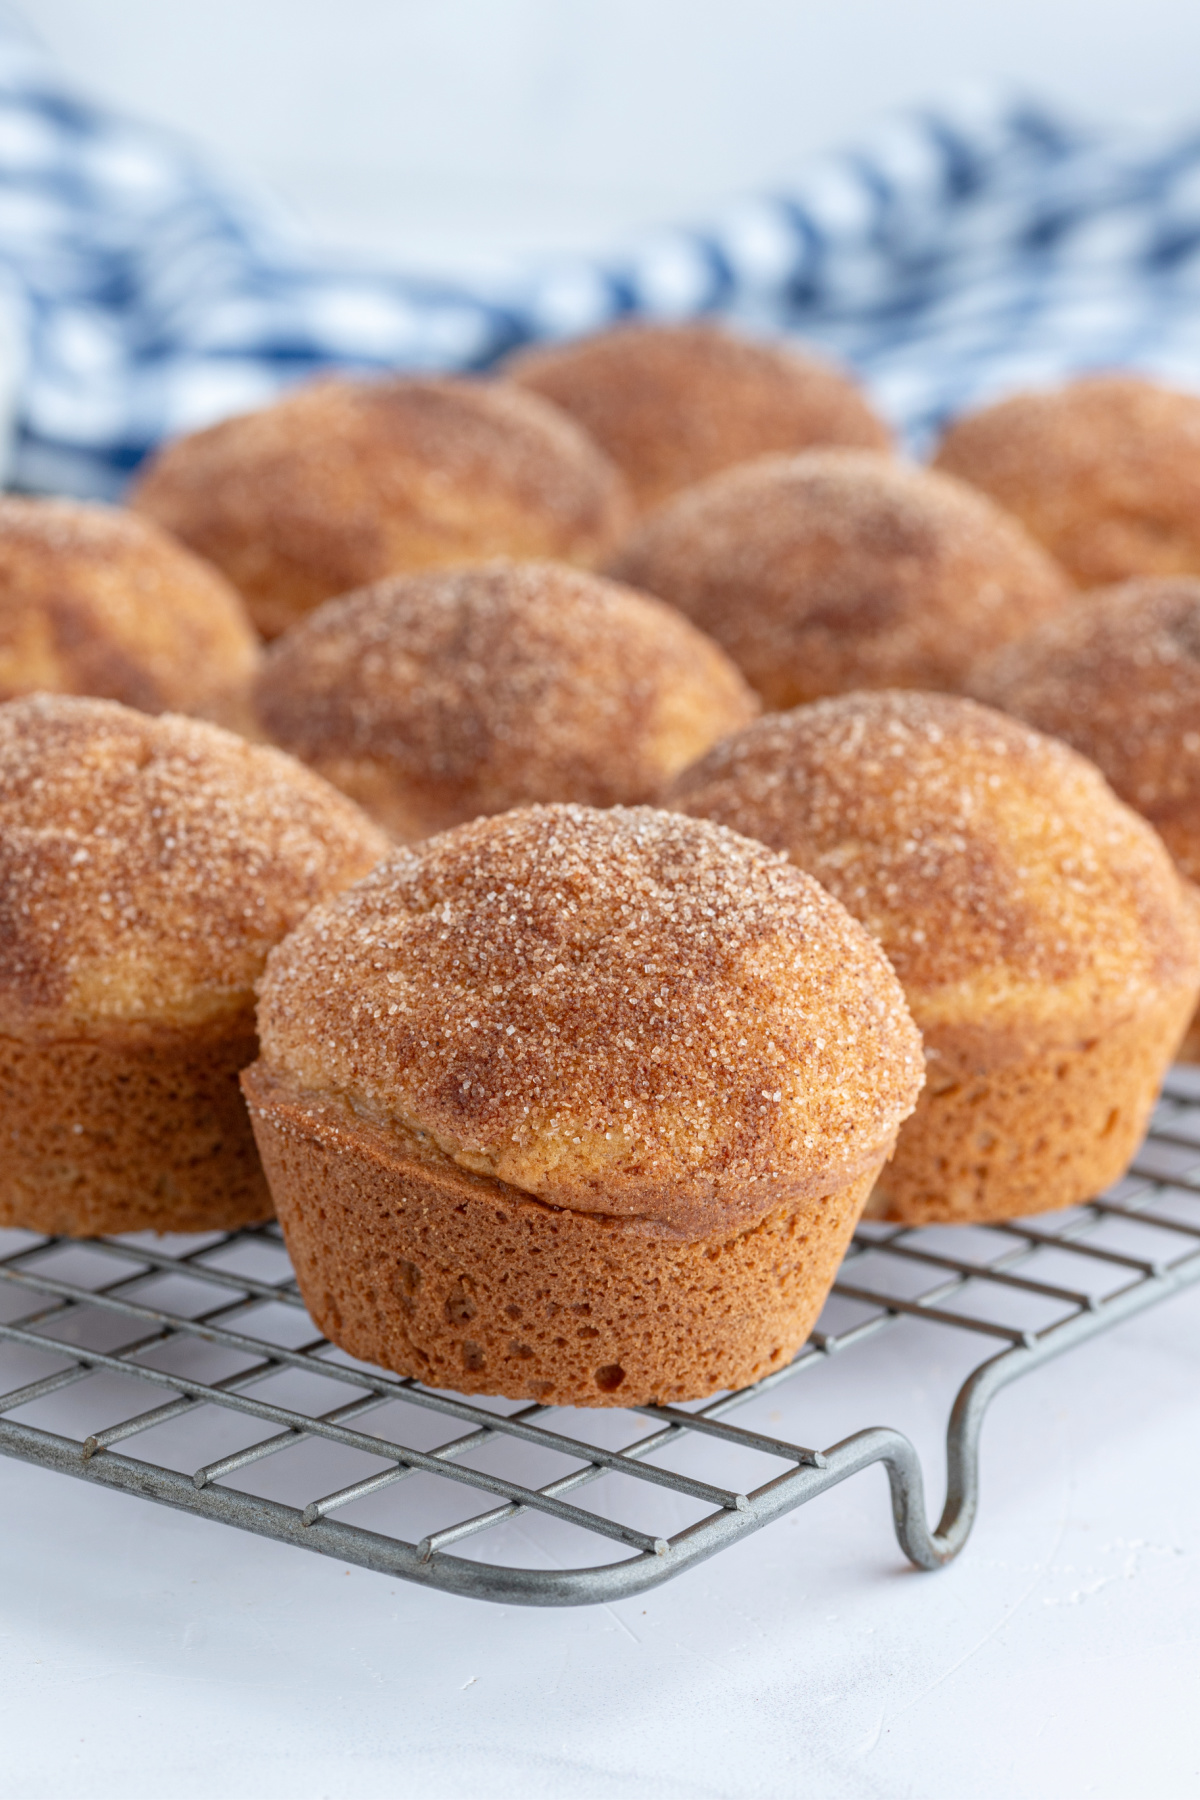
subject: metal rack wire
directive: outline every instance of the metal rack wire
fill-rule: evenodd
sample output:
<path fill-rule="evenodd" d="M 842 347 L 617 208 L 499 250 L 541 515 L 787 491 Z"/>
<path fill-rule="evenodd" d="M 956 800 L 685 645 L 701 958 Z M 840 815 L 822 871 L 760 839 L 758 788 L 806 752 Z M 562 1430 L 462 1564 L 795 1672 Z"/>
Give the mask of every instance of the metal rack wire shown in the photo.
<path fill-rule="evenodd" d="M 631 1596 L 670 1578 L 877 1462 L 887 1469 L 898 1542 L 916 1565 L 932 1570 L 962 1550 L 977 1511 L 980 1426 L 993 1396 L 1027 1372 L 1200 1279 L 1200 1069 L 1179 1069 L 1169 1077 L 1150 1135 L 1126 1179 L 1107 1195 L 1069 1213 L 967 1230 L 861 1227 L 819 1328 L 792 1364 L 751 1388 L 692 1407 L 648 1406 L 551 1417 L 555 1408 L 462 1399 L 354 1362 L 312 1331 L 275 1226 L 174 1241 L 144 1236 L 76 1242 L 8 1231 L 0 1255 L 0 1387 L 0 1451 L 346 1561 L 467 1596 L 531 1605 L 583 1604 Z M 863 1429 L 820 1451 L 730 1421 L 734 1411 L 856 1346 L 863 1355 L 901 1321 L 986 1342 L 987 1352 L 959 1388 L 947 1425 L 947 1501 L 936 1529 L 927 1522 L 922 1466 L 911 1440 L 893 1428 Z M 536 1527 L 534 1545 L 516 1562 L 486 1561 L 469 1553 L 514 1519 Z M 557 1567 L 537 1545 L 536 1531 L 556 1533 Z M 592 1507 L 572 1497 L 593 1482 L 604 1485 Z M 697 1443 L 710 1451 L 707 1475 L 695 1474 Z"/>

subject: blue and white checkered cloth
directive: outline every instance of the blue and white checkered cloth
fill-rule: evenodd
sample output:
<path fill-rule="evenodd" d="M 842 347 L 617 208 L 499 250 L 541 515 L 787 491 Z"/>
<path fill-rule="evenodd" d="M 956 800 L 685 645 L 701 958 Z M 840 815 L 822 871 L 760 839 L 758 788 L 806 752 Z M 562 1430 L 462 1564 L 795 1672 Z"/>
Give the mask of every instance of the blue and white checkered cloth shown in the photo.
<path fill-rule="evenodd" d="M 1089 128 L 1024 98 L 998 94 L 906 115 L 857 148 L 823 158 L 787 188 L 740 204 L 710 227 L 658 231 L 624 256 L 542 262 L 490 291 L 420 279 L 304 250 L 192 149 L 165 132 L 133 124 L 77 95 L 45 57 L 0 34 L 0 285 L 7 279 L 27 327 L 27 359 L 19 390 L 14 480 L 28 488 L 111 496 L 159 439 L 258 403 L 321 367 L 481 370 L 519 343 L 593 329 L 621 317 L 727 316 L 763 332 L 797 334 L 846 359 L 864 378 L 881 408 L 919 449 L 944 417 L 1005 390 L 1084 369 L 1127 366 L 1200 388 L 1200 131 L 1138 134 Z"/>

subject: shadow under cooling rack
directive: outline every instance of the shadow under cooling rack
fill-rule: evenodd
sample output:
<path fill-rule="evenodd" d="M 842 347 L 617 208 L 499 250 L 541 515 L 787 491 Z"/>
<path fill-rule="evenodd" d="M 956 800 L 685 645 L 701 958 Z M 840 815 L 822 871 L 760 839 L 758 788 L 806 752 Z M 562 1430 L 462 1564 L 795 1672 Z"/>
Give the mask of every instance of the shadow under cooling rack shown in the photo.
<path fill-rule="evenodd" d="M 660 1583 L 877 1462 L 887 1469 L 898 1542 L 915 1564 L 930 1570 L 955 1557 L 968 1537 L 977 1507 L 979 1428 L 996 1392 L 1044 1362 L 1200 1279 L 1200 1069 L 1178 1069 L 1170 1075 L 1148 1139 L 1128 1175 L 1106 1196 L 1068 1212 L 986 1227 L 905 1229 L 864 1223 L 855 1239 L 818 1329 L 792 1364 L 752 1388 L 693 1406 L 577 1411 L 459 1398 L 354 1362 L 316 1334 L 297 1292 L 276 1226 L 174 1241 L 145 1235 L 80 1242 L 0 1232 L 0 1452 L 375 1570 L 480 1599 L 535 1605 L 583 1604 L 627 1597 Z M 940 1523 L 928 1525 L 921 1464 L 910 1438 L 890 1427 L 864 1429 L 818 1450 L 733 1422 L 737 1410 L 856 1347 L 862 1360 L 902 1322 L 983 1351 L 959 1388 L 947 1422 L 947 1497 Z"/>

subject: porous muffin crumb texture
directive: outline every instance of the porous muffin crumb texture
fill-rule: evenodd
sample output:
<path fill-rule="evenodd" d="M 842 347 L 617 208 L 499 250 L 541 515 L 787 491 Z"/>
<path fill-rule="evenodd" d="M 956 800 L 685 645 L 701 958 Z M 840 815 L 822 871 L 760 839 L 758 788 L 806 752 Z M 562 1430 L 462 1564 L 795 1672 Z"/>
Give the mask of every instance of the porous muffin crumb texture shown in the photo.
<path fill-rule="evenodd" d="M 774 452 L 788 452 L 824 444 L 887 450 L 891 435 L 850 376 L 826 362 L 789 346 L 750 340 L 708 323 L 669 326 L 628 325 L 582 340 L 519 352 L 506 366 L 506 375 L 567 411 L 623 471 L 641 511 L 652 509 L 675 493 L 727 467 Z"/>
<path fill-rule="evenodd" d="M 875 944 L 831 897 L 782 858 L 726 830 L 645 808 L 596 810 L 557 804 L 478 821 L 396 854 L 334 903 L 317 909 L 270 958 L 258 1012 L 263 1061 L 270 1073 L 308 1097 L 334 1096 L 369 1120 L 422 1134 L 436 1154 L 563 1208 L 657 1221 L 686 1239 L 762 1215 L 786 1196 L 831 1193 L 883 1158 L 920 1085 L 920 1044 L 892 972 Z"/>
<path fill-rule="evenodd" d="M 313 383 L 258 411 L 234 418 L 170 443 L 154 457 L 134 484 L 130 502 L 218 565 L 244 596 L 259 630 L 273 637 L 321 602 L 396 572 L 497 557 L 554 557 L 588 566 L 606 557 L 627 527 L 630 507 L 624 483 L 608 459 L 566 415 L 537 396 L 507 384 L 448 379 L 392 378 L 372 381 L 339 377 Z"/>
<path fill-rule="evenodd" d="M 932 1032 L 927 1039 L 928 1074 L 918 1109 L 904 1126 L 894 1159 L 881 1171 L 866 1214 L 911 1223 L 969 1223 L 1035 1214 L 1099 1195 L 1124 1173 L 1143 1140 L 1164 1072 L 1187 1016 L 1189 994 L 1176 990 L 1098 1035 L 989 1068 L 976 1043 L 956 1044 L 951 1034 Z"/>
<path fill-rule="evenodd" d="M 257 1054 L 252 1011 L 202 1026 L 120 1025 L 71 1037 L 11 1036 L 0 1029 L 0 1123 L 6 1152 L 0 1162 L 0 1224 L 55 1234 L 86 1236 L 141 1230 L 181 1232 L 228 1230 L 272 1216 L 272 1202 L 238 1085 L 238 1075 Z"/>
<path fill-rule="evenodd" d="M 789 1200 L 752 1223 L 728 1224 L 694 1241 L 644 1221 L 554 1208 L 491 1178 L 471 1174 L 394 1125 L 376 1126 L 334 1099 L 304 1096 L 281 1085 L 260 1062 L 243 1077 L 255 1131 L 305 1302 L 323 1332 L 353 1355 L 437 1386 L 559 1405 L 622 1406 L 687 1399 L 746 1384 L 787 1365 L 816 1320 L 871 1185 L 874 1167 L 830 1194 Z"/>
<path fill-rule="evenodd" d="M 610 572 L 675 604 L 726 650 L 770 707 L 779 709 L 853 689 L 899 687 L 955 691 L 976 659 L 1065 605 L 1073 591 L 1065 575 L 1020 524 L 966 484 L 862 450 L 813 450 L 791 457 L 771 457 L 719 475 L 681 495 L 645 522 L 616 556 Z"/>
<path fill-rule="evenodd" d="M 1093 592 L 1063 613 L 978 665 L 971 675 L 971 690 L 980 699 L 1068 743 L 1095 763 L 1121 798 L 1155 825 L 1185 876 L 1200 882 L 1200 578 L 1148 578 Z"/>
<path fill-rule="evenodd" d="M 154 719 L 107 701 L 37 695 L 0 706 L 0 1031 L 11 1036 L 84 1036 L 120 1025 L 187 1027 L 247 1013 L 268 951 L 307 911 L 371 867 L 389 846 L 383 833 L 319 777 L 276 750 L 251 745 L 214 726 L 168 714 Z"/>
<path fill-rule="evenodd" d="M 106 505 L 0 496 L 0 702 L 37 690 L 104 697 L 153 713 L 169 710 L 192 712 L 235 727 L 244 721 L 248 687 L 258 663 L 258 640 L 236 591 L 219 573 L 150 521 Z"/>
<path fill-rule="evenodd" d="M 363 805 L 400 840 L 415 840 L 464 820 L 534 801 L 573 800 L 599 806 L 652 799 L 665 780 L 759 711 L 756 697 L 721 651 L 665 603 L 559 563 L 502 563 L 390 579 L 358 594 L 328 603 L 273 645 L 256 688 L 257 711 L 267 733 Z"/>
<path fill-rule="evenodd" d="M 1106 585 L 1134 576 L 1200 573 L 1200 396 L 1171 389 L 1137 376 L 1112 374 L 1084 377 L 1052 391 L 1019 393 L 953 422 L 937 450 L 934 466 L 973 484 L 1018 517 L 1082 588 Z"/>

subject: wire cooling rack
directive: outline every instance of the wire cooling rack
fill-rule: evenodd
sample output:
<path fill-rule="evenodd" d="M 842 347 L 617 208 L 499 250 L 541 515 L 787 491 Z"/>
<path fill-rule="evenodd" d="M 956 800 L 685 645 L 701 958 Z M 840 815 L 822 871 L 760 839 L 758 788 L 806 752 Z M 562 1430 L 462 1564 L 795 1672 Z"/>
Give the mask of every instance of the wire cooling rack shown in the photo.
<path fill-rule="evenodd" d="M 0 1240 L 0 1451 L 394 1576 L 478 1598 L 533 1605 L 579 1604 L 624 1598 L 663 1582 L 877 1462 L 887 1468 L 898 1543 L 918 1567 L 936 1569 L 963 1548 L 978 1506 L 978 1444 L 984 1414 L 997 1391 L 1056 1356 L 1200 1279 L 1200 1067 L 1172 1071 L 1147 1140 L 1127 1177 L 1105 1197 L 1066 1213 L 986 1227 L 905 1229 L 865 1223 L 855 1238 L 820 1326 L 792 1364 L 751 1388 L 697 1405 L 578 1411 L 466 1399 L 356 1363 L 313 1332 L 275 1226 L 173 1241 L 146 1235 L 78 1242 L 7 1231 Z M 947 1426 L 947 1501 L 937 1528 L 928 1527 L 921 1462 L 910 1438 L 887 1426 L 861 1430 L 822 1450 L 784 1441 L 729 1416 L 856 1347 L 863 1357 L 902 1322 L 987 1348 L 957 1392 Z M 599 1483 L 591 1507 L 574 1496 Z"/>

